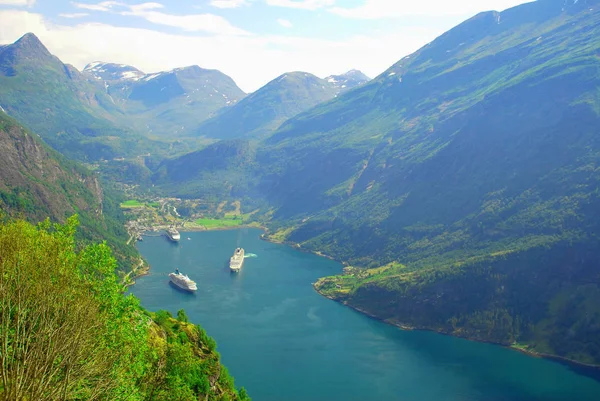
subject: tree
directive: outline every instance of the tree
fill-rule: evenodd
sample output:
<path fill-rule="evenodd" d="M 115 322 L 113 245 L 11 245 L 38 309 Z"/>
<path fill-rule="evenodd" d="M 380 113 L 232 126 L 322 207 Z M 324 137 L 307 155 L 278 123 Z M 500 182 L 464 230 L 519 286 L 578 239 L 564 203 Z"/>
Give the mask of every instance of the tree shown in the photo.
<path fill-rule="evenodd" d="M 124 345 L 126 336 L 136 331 L 117 328 L 131 300 L 123 298 L 113 272 L 115 262 L 107 246 L 101 244 L 88 247 L 76 254 L 74 236 L 78 222 L 74 216 L 63 226 L 45 222 L 36 227 L 20 220 L 0 227 L 0 374 L 2 382 L 0 396 L 7 400 L 60 400 L 83 399 L 89 400 L 106 399 L 135 399 L 134 391 L 119 378 L 120 373 L 132 372 L 131 366 L 125 364 L 123 346 L 115 353 L 115 344 Z M 125 374 L 124 380 L 132 375 Z"/>
<path fill-rule="evenodd" d="M 177 320 L 180 320 L 178 321 L 188 323 L 189 321 L 188 317 L 184 309 L 180 309 L 177 313 Z"/>
<path fill-rule="evenodd" d="M 78 218 L 72 217 L 63 225 L 52 225 L 48 220 L 36 226 L 20 221 L 0 224 L 0 401 L 27 400 L 44 401 L 65 400 L 155 401 L 204 399 L 211 401 L 222 398 L 238 400 L 233 380 L 220 363 L 214 340 L 198 327 L 187 322 L 188 318 L 183 309 L 178 312 L 176 321 L 166 310 L 151 314 L 141 308 L 137 299 L 131 295 L 124 297 L 124 289 L 115 276 L 116 263 L 105 243 L 86 246 L 78 252 L 74 241 Z"/>

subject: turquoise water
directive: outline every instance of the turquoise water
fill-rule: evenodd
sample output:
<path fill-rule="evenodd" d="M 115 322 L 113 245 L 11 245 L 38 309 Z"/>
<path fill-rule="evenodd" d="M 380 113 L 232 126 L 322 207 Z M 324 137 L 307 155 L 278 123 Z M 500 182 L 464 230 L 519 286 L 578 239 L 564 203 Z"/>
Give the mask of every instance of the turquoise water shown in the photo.
<path fill-rule="evenodd" d="M 223 360 L 239 386 L 245 386 L 254 401 L 363 401 L 367 400 L 430 401 L 600 401 L 600 382 L 574 372 L 562 364 L 527 356 L 501 347 L 458 339 L 429 332 L 406 332 L 374 320 L 318 295 L 311 285 L 317 278 L 339 272 L 342 266 L 333 261 L 258 239 L 261 231 L 254 229 L 184 233 L 179 244 L 170 243 L 164 237 L 149 237 L 139 244 L 139 250 L 152 266 L 151 275 L 139 279 L 131 290 L 149 310 L 165 309 L 174 313 L 184 307 L 191 321 L 204 327 L 216 340 Z M 183 293 L 169 285 L 167 275 L 177 267 L 198 283 L 197 294 Z M 227 262 L 237 245 L 257 256 L 246 258 L 241 272 L 235 276 L 229 273 Z"/>

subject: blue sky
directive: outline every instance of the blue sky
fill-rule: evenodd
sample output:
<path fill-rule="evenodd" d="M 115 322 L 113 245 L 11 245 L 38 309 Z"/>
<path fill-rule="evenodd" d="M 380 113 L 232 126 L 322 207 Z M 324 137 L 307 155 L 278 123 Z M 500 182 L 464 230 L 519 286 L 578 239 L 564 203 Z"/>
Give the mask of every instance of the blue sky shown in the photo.
<path fill-rule="evenodd" d="M 106 61 L 133 65 L 148 73 L 195 64 L 205 68 L 216 68 L 228 74 L 246 91 L 253 91 L 283 73 L 290 71 L 306 71 L 322 77 L 357 68 L 373 78 L 402 57 L 416 50 L 459 23 L 481 11 L 494 10 L 500 11 L 524 2 L 524 0 L 456 0 L 452 1 L 430 0 L 403 1 L 385 0 L 159 0 L 151 1 L 113 0 L 0 0 L 0 43 L 11 43 L 27 32 L 34 32 L 56 56 L 80 69 L 91 61 Z"/>

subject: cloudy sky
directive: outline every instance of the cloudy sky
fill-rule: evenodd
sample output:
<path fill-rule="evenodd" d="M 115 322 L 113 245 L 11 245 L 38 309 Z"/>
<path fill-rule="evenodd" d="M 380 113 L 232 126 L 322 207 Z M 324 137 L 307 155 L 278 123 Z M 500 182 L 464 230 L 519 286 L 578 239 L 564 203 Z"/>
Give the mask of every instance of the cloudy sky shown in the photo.
<path fill-rule="evenodd" d="M 218 69 L 231 76 L 244 91 L 251 92 L 286 71 L 307 71 L 321 77 L 345 72 L 350 69 L 359 69 L 374 78 L 395 62 L 464 20 L 482 11 L 507 9 L 527 0 L 201 0 L 159 0 L 148 2 L 129 0 L 108 1 L 90 0 L 0 0 L 0 43 L 11 43 L 27 32 L 34 32 L 56 56 L 80 69 L 90 62 L 103 61 L 130 64 L 148 73 L 196 64 L 202 67 Z"/>

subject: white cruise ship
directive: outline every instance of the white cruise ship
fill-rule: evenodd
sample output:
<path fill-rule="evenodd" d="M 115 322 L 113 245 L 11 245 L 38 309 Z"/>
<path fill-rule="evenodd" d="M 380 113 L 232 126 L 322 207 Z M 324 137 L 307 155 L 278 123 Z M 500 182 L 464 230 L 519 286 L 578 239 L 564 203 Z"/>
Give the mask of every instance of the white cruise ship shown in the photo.
<path fill-rule="evenodd" d="M 171 227 L 166 230 L 166 234 L 168 238 L 172 241 L 177 242 L 180 240 L 180 233 L 173 227 Z"/>
<path fill-rule="evenodd" d="M 233 272 L 237 272 L 241 270 L 244 260 L 244 249 L 242 248 L 236 248 L 236 249 L 233 255 L 230 259 L 230 270 Z"/>
<path fill-rule="evenodd" d="M 177 268 L 174 273 L 169 274 L 170 281 L 178 287 L 184 290 L 189 291 L 197 291 L 197 284 L 186 275 L 181 274 Z"/>

